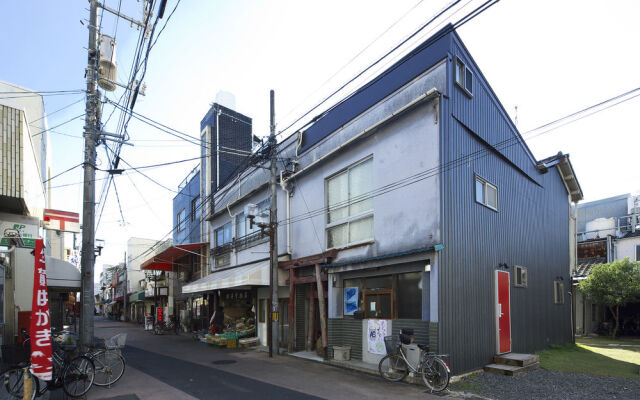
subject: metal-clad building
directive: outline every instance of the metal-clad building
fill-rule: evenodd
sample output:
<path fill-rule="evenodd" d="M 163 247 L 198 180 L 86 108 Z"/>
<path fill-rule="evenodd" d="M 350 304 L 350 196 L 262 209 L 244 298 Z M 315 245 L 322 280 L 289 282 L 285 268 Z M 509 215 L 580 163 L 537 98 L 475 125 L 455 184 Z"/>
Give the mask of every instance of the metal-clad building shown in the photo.
<path fill-rule="evenodd" d="M 316 301 L 326 301 L 328 346 L 349 345 L 353 358 L 375 364 L 384 355 L 379 336 L 395 334 L 402 328 L 413 328 L 417 340 L 449 355 L 454 374 L 488 365 L 497 352 L 530 352 L 572 340 L 569 299 L 571 254 L 575 238 L 571 203 L 583 197 L 567 154 L 536 161 L 453 28 L 449 25 L 341 102 L 315 118 L 306 130 L 280 144 L 280 157 L 292 160 L 278 189 L 279 253 L 293 259 L 283 264 L 294 283 L 280 291 L 281 301 L 293 302 L 287 323 L 294 324 L 289 343 L 294 349 L 311 348 L 319 329 Z M 230 182 L 216 194 L 216 210 L 210 229 L 220 233 L 223 226 L 230 226 L 230 238 L 222 244 L 238 274 L 249 260 L 239 260 L 248 247 L 239 237 L 243 206 L 265 197 L 267 176 L 263 169 L 247 169 L 236 183 Z M 313 268 L 304 262 L 330 257 L 314 281 L 327 286 L 323 297 L 312 282 Z M 284 300 L 284 291 L 297 294 Z M 254 242 L 251 251 L 255 253 L 260 243 Z"/>
<path fill-rule="evenodd" d="M 202 215 L 201 210 L 200 185 L 200 171 L 196 166 L 187 176 L 179 186 L 178 194 L 173 198 L 173 226 L 176 227 L 173 232 L 173 244 L 201 243 L 201 231 L 200 224 Z"/>

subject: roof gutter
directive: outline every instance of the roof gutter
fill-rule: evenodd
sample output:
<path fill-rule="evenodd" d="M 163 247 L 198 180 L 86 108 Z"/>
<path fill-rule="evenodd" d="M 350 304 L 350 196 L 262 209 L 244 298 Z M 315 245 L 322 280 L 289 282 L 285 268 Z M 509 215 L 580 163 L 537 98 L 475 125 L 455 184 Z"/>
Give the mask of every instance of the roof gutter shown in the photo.
<path fill-rule="evenodd" d="M 427 100 L 441 93 L 435 88 L 433 88 L 428 91 L 397 110 L 393 112 L 386 117 L 380 120 L 371 126 L 365 129 L 356 135 L 330 151 L 324 155 L 298 171 L 286 177 L 285 182 L 286 182 L 295 177 L 310 169 L 319 163 L 330 157 L 350 144 L 383 125 L 399 115 L 407 111 L 421 102 Z M 296 157 L 298 157 L 297 150 L 298 152 L 299 146 L 296 150 Z"/>

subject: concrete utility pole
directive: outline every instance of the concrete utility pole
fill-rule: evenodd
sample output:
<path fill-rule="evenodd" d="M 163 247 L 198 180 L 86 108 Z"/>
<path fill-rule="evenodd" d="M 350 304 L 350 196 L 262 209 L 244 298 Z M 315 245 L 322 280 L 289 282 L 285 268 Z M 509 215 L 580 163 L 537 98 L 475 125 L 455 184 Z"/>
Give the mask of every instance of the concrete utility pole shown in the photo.
<path fill-rule="evenodd" d="M 271 233 L 270 240 L 271 294 L 271 305 L 272 309 L 270 354 L 274 352 L 279 355 L 279 334 L 278 327 L 279 323 L 278 280 L 278 255 L 277 232 L 277 163 L 277 145 L 275 133 L 275 114 L 274 91 L 270 90 L 270 133 L 269 140 L 270 162 L 270 229 Z"/>
<path fill-rule="evenodd" d="M 124 321 L 126 322 L 129 320 L 128 317 L 127 298 L 128 296 L 128 276 L 127 263 L 126 252 L 124 252 L 124 295 L 123 299 L 124 313 Z"/>
<path fill-rule="evenodd" d="M 85 146 L 84 155 L 84 179 L 81 262 L 81 284 L 82 294 L 81 298 L 82 304 L 80 334 L 81 345 L 89 346 L 93 343 L 94 331 L 93 317 L 94 313 L 94 267 L 95 255 L 94 250 L 95 230 L 95 171 L 96 149 L 96 138 L 100 123 L 98 116 L 98 79 L 97 24 L 98 4 L 97 0 L 90 0 L 89 36 L 88 45 L 88 63 L 86 71 L 86 80 L 87 78 L 84 135 Z"/>

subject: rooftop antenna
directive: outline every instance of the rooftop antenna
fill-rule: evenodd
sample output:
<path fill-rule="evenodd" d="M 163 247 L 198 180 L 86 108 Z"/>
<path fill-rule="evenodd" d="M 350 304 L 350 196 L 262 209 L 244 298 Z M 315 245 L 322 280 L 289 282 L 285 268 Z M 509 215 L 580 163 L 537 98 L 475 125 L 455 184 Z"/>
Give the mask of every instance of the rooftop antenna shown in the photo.
<path fill-rule="evenodd" d="M 514 119 L 515 125 L 518 125 L 518 107 L 516 104 L 515 109 L 515 117 Z"/>

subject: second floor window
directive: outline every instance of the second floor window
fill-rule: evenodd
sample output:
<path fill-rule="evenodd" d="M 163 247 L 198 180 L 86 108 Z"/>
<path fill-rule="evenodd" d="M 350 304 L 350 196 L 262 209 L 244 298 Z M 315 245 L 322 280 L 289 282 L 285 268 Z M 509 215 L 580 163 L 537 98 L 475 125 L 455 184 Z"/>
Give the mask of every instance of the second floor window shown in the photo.
<path fill-rule="evenodd" d="M 232 239 L 232 227 L 230 222 L 215 230 L 215 243 L 216 247 L 218 247 L 228 243 L 231 243 Z"/>
<path fill-rule="evenodd" d="M 179 211 L 177 215 L 177 229 L 179 233 L 185 229 L 185 209 L 183 209 Z"/>
<path fill-rule="evenodd" d="M 196 218 L 199 212 L 200 206 L 200 197 L 198 196 L 192 200 L 191 203 L 191 221 L 196 221 Z"/>
<path fill-rule="evenodd" d="M 476 202 L 480 203 L 492 209 L 497 210 L 498 204 L 498 191 L 497 187 L 489 183 L 485 180 L 479 177 L 476 177 L 475 182 L 475 192 Z"/>
<path fill-rule="evenodd" d="M 327 248 L 333 248 L 367 240 L 373 239 L 373 200 L 370 195 L 373 188 L 373 159 L 369 158 L 348 168 L 344 171 L 326 180 L 327 223 L 326 228 Z"/>

